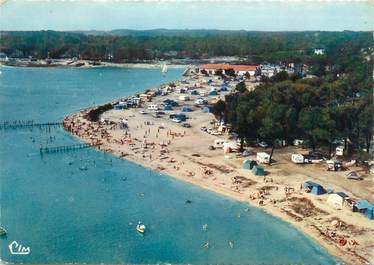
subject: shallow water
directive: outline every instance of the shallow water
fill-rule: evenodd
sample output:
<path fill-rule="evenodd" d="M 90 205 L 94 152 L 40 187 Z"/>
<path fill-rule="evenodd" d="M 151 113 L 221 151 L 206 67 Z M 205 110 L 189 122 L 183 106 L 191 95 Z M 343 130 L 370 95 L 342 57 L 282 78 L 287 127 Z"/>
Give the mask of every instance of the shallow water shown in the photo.
<path fill-rule="evenodd" d="M 67 263 L 74 262 L 97 263 L 161 263 L 262 263 L 281 264 L 292 263 L 315 264 L 334 264 L 337 260 L 328 254 L 317 244 L 288 224 L 267 214 L 260 210 L 149 170 L 135 164 L 92 149 L 88 149 L 67 153 L 39 155 L 39 146 L 53 146 L 78 142 L 61 128 L 49 130 L 25 129 L 0 131 L 0 153 L 1 223 L 8 231 L 7 237 L 0 239 L 0 249 L 1 259 L 8 262 L 47 263 Z M 61 120 L 65 115 L 91 105 L 102 103 L 152 87 L 164 82 L 181 78 L 182 70 L 170 70 L 164 78 L 158 69 L 120 69 L 116 68 L 66 69 L 2 68 L 0 77 L 0 121 L 7 120 L 28 119 L 40 122 Z M 30 255 L 11 255 L 7 247 L 13 240 L 32 249 Z M 146 235 L 141 235 L 135 231 L 136 223 L 141 220 L 147 225 Z M 202 248 L 205 241 L 210 243 L 210 249 Z M 208 231 L 202 231 L 202 225 L 208 223 Z M 234 247 L 230 248 L 228 241 L 234 241 Z M 191 204 L 186 204 L 185 200 L 192 200 Z"/>

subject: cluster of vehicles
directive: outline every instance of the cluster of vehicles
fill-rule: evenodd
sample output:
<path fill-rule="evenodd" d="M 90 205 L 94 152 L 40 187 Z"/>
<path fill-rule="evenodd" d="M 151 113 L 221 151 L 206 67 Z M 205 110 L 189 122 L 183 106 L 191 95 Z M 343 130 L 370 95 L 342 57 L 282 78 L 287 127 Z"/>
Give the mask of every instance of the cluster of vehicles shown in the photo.
<path fill-rule="evenodd" d="M 201 128 L 200 126 L 200 130 L 209 134 L 213 135 L 218 136 L 222 135 L 222 133 L 212 128 L 207 128 L 206 126 L 202 126 Z"/>
<path fill-rule="evenodd" d="M 342 161 L 334 159 L 332 159 L 328 160 L 322 152 L 318 151 L 310 151 L 309 153 L 305 155 L 299 154 L 292 154 L 291 156 L 291 160 L 292 162 L 297 164 L 314 163 L 320 163 L 324 161 L 326 162 L 326 167 L 328 171 L 340 171 L 345 169 L 344 165 L 343 165 Z M 357 172 L 353 171 L 350 171 L 350 172 L 346 174 L 347 179 L 356 180 L 363 180 L 362 176 L 359 176 Z"/>

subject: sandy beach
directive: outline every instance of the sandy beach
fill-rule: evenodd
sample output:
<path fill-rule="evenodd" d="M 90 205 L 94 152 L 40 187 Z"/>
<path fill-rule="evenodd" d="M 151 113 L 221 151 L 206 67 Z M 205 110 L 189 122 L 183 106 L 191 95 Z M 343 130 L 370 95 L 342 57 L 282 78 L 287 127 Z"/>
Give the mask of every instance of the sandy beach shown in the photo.
<path fill-rule="evenodd" d="M 45 60 L 39 60 L 31 61 L 27 59 L 22 59 L 11 62 L 13 61 L 7 62 L 0 62 L 0 66 L 2 65 L 6 66 L 27 67 L 46 67 L 55 68 L 61 67 L 88 68 L 107 67 L 130 68 L 147 68 L 152 69 L 157 68 L 161 68 L 161 65 L 165 62 L 161 61 L 158 63 L 153 62 L 145 63 L 121 63 L 109 62 L 99 61 L 101 62 L 86 60 L 78 60 L 58 59 L 49 61 Z M 184 64 L 174 64 L 166 62 L 168 68 L 174 69 L 178 68 L 179 69 L 184 68 L 188 66 Z"/>
<path fill-rule="evenodd" d="M 164 85 L 169 91 L 167 95 L 151 97 L 151 101 L 143 100 L 140 107 L 125 109 L 111 109 L 102 113 L 97 121 L 89 120 L 88 116 L 95 108 L 89 108 L 67 116 L 64 120 L 64 128 L 82 141 L 102 150 L 181 180 L 250 204 L 290 223 L 318 242 L 332 254 L 347 263 L 354 264 L 368 264 L 374 262 L 374 223 L 361 214 L 344 207 L 340 210 L 327 203 L 327 194 L 317 196 L 306 192 L 300 186 L 309 179 L 319 183 L 325 187 L 344 192 L 354 199 L 366 199 L 372 202 L 374 191 L 372 176 L 358 167 L 350 166 L 349 171 L 353 170 L 364 176 L 364 181 L 349 181 L 344 175 L 348 172 L 331 172 L 326 170 L 325 163 L 298 165 L 291 162 L 292 152 L 306 153 L 308 150 L 293 146 L 276 149 L 273 158 L 275 162 L 271 165 L 262 165 L 266 172 L 266 176 L 256 176 L 249 170 L 243 169 L 242 163 L 246 159 L 256 159 L 256 153 L 261 151 L 270 153 L 269 149 L 258 147 L 247 148 L 251 156 L 244 157 L 238 153 L 224 153 L 221 147 L 211 150 L 210 146 L 218 139 L 229 140 L 229 134 L 218 130 L 213 114 L 202 111 L 204 105 L 196 105 L 195 101 L 200 95 L 180 94 L 179 88 L 192 87 L 201 94 L 205 94 L 215 87 L 220 87 L 223 81 L 215 77 L 189 76 L 183 81 L 175 82 L 175 87 Z M 180 104 L 169 111 L 163 111 L 158 115 L 147 109 L 152 105 L 162 106 L 164 99 L 171 99 Z M 169 118 L 171 114 L 180 112 L 181 106 L 187 106 L 193 111 L 185 112 L 190 128 L 181 126 L 184 122 L 178 123 Z M 206 96 L 211 103 L 231 92 L 227 91 L 215 96 Z M 200 127 L 205 127 L 214 131 L 215 135 L 203 131 Z M 257 84 L 248 82 L 247 87 L 253 90 Z M 236 82 L 232 81 L 227 84 L 232 90 L 235 86 Z M 188 95 L 189 99 L 181 100 L 180 96 Z M 213 79 L 213 84 L 207 84 L 208 79 Z"/>

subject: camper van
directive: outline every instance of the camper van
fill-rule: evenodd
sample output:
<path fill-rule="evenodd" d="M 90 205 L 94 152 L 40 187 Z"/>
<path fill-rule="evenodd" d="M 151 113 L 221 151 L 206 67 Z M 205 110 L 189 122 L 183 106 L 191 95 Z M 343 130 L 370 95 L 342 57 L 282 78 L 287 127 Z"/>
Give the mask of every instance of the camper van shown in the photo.
<path fill-rule="evenodd" d="M 158 109 L 158 105 L 154 104 L 152 104 L 148 106 L 148 110 L 155 111 L 159 110 Z"/>
<path fill-rule="evenodd" d="M 298 164 L 302 164 L 306 162 L 304 156 L 300 154 L 292 154 L 291 157 L 291 161 L 294 163 Z"/>
<path fill-rule="evenodd" d="M 344 154 L 344 146 L 340 146 L 336 147 L 336 148 L 335 152 L 337 156 L 343 156 Z"/>
<path fill-rule="evenodd" d="M 269 163 L 270 161 L 270 155 L 264 152 L 258 152 L 256 158 L 257 162 L 262 163 Z"/>
<path fill-rule="evenodd" d="M 216 148 L 223 148 L 223 147 L 226 142 L 226 140 L 221 139 L 218 139 L 214 140 L 214 145 L 212 145 Z"/>
<path fill-rule="evenodd" d="M 179 95 L 179 100 L 183 101 L 187 101 L 191 99 L 189 97 L 185 95 L 181 95 L 180 97 Z"/>

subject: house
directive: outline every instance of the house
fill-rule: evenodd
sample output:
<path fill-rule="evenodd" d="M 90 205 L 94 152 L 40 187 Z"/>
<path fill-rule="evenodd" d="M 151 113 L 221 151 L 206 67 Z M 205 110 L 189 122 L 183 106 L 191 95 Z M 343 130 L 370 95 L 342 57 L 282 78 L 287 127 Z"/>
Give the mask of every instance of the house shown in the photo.
<path fill-rule="evenodd" d="M 359 200 L 355 205 L 353 208 L 354 211 L 360 212 L 364 214 L 368 219 L 373 220 L 374 220 L 374 205 L 370 203 L 366 200 Z"/>
<path fill-rule="evenodd" d="M 8 58 L 6 54 L 2 52 L 0 52 L 0 62 L 7 62 L 8 60 Z"/>
<path fill-rule="evenodd" d="M 244 160 L 243 163 L 243 169 L 252 170 L 254 166 L 258 165 L 256 164 L 258 163 L 254 160 L 252 160 L 246 159 L 248 160 Z"/>
<path fill-rule="evenodd" d="M 304 189 L 305 187 L 306 192 L 309 192 L 316 195 L 320 195 L 325 193 L 325 189 L 320 184 L 310 181 L 306 181 L 303 185 Z"/>
<path fill-rule="evenodd" d="M 263 176 L 265 175 L 265 171 L 264 168 L 256 165 L 254 167 L 253 165 L 252 172 L 255 176 Z"/>
<path fill-rule="evenodd" d="M 209 74 L 215 74 L 218 72 L 217 71 L 221 70 L 223 74 L 227 74 L 230 72 L 228 71 L 233 71 L 237 75 L 244 75 L 247 73 L 251 76 L 253 76 L 257 74 L 260 70 L 260 66 L 258 65 L 243 65 L 223 64 L 202 64 L 204 65 L 200 65 L 199 70 L 200 72 L 205 71 Z"/>
<path fill-rule="evenodd" d="M 256 156 L 256 158 L 257 162 L 262 163 L 269 163 L 270 161 L 270 155 L 264 152 L 258 152 Z"/>
<path fill-rule="evenodd" d="M 317 55 L 323 55 L 325 53 L 325 49 L 321 48 L 315 48 L 314 50 L 314 54 Z"/>
<path fill-rule="evenodd" d="M 328 196 L 327 203 L 328 203 L 334 207 L 334 208 L 338 209 L 342 209 L 345 203 L 346 199 L 350 198 L 349 197 L 348 195 L 343 192 L 336 192 L 338 193 L 333 193 Z"/>

